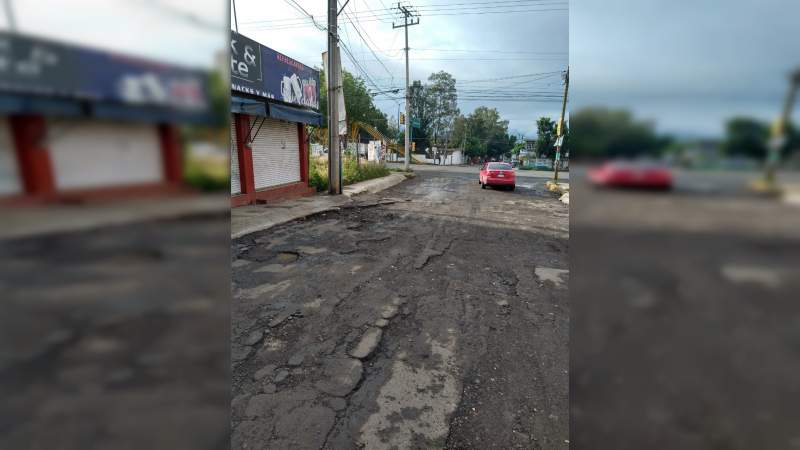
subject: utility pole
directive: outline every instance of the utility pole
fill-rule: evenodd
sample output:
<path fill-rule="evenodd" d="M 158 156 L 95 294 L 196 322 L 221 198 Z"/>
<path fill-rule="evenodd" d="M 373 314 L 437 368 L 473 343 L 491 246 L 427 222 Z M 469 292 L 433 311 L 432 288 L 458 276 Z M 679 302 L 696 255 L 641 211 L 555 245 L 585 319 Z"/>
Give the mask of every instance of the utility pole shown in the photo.
<path fill-rule="evenodd" d="M 557 142 L 555 159 L 554 164 L 554 182 L 558 183 L 558 168 L 560 160 L 560 153 L 563 139 L 564 123 L 569 84 L 569 66 L 565 75 L 565 88 L 561 113 L 557 129 Z"/>
<path fill-rule="evenodd" d="M 398 129 L 398 134 L 400 130 L 400 105 L 398 102 L 398 113 L 397 117 Z M 395 151 L 395 162 L 397 159 L 397 146 L 396 144 Z"/>
<path fill-rule="evenodd" d="M 328 0 L 328 50 L 327 54 L 328 60 L 327 86 L 328 96 L 328 142 L 329 146 L 328 157 L 328 166 L 329 194 L 334 195 L 341 194 L 341 152 L 339 140 L 339 132 L 338 89 L 339 83 L 338 76 L 339 70 L 338 65 L 338 41 L 337 20 L 338 16 L 337 7 L 337 0 Z"/>
<path fill-rule="evenodd" d="M 411 134 L 412 125 L 410 109 L 411 105 L 411 99 L 409 85 L 410 85 L 409 76 L 409 56 L 408 33 L 408 27 L 419 24 L 419 17 L 417 16 L 416 21 L 409 22 L 409 18 L 412 17 L 412 13 L 407 7 L 403 6 L 398 2 L 397 8 L 404 16 L 404 24 L 398 25 L 393 24 L 393 29 L 402 27 L 405 28 L 405 51 L 406 73 L 406 121 L 405 142 L 405 157 L 404 168 L 407 172 L 410 166 Z"/>
<path fill-rule="evenodd" d="M 12 0 L 4 0 L 5 12 L 10 32 L 16 32 L 16 22 L 13 10 Z"/>
<path fill-rule="evenodd" d="M 791 115 L 795 100 L 797 91 L 800 86 L 800 69 L 798 69 L 790 75 L 790 86 L 784 101 L 782 113 L 778 120 L 773 125 L 771 131 L 771 138 L 768 144 L 767 158 L 765 168 L 765 181 L 769 189 L 773 189 L 775 185 L 777 168 L 780 160 L 780 154 L 781 148 L 787 143 L 787 128 L 791 122 Z"/>

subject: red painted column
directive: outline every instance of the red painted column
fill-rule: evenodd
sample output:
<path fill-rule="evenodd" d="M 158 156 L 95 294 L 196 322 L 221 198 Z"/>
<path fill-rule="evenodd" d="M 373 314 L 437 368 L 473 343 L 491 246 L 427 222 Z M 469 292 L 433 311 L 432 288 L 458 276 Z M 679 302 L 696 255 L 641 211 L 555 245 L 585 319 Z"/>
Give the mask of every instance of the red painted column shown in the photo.
<path fill-rule="evenodd" d="M 159 132 L 162 154 L 165 182 L 173 184 L 178 184 L 182 182 L 183 171 L 182 162 L 182 151 L 181 140 L 178 128 L 172 124 L 159 124 Z"/>
<path fill-rule="evenodd" d="M 246 140 L 250 130 L 249 116 L 241 114 L 235 114 L 237 137 L 237 146 L 240 169 L 242 193 L 252 196 L 255 191 L 252 152 L 247 143 Z"/>
<path fill-rule="evenodd" d="M 307 133 L 305 125 L 302 123 L 298 123 L 299 150 L 300 154 L 299 156 L 301 181 L 308 183 L 309 177 L 309 155 L 307 141 Z"/>
<path fill-rule="evenodd" d="M 43 116 L 10 116 L 9 121 L 15 145 L 20 174 L 25 192 L 29 195 L 47 198 L 55 197 L 56 192 L 54 174 L 50 155 L 46 145 L 46 124 Z"/>

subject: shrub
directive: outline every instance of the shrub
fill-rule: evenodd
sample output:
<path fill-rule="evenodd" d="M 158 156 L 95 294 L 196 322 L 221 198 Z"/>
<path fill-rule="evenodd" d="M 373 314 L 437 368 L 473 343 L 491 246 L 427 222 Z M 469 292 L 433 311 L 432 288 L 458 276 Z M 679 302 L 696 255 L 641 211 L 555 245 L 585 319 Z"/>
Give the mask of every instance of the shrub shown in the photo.
<path fill-rule="evenodd" d="M 388 175 L 391 171 L 381 163 L 362 161 L 359 162 L 354 158 L 345 157 L 342 162 L 342 173 L 343 185 L 349 185 L 355 183 Z M 324 191 L 328 189 L 328 173 L 327 158 L 323 157 L 319 158 L 314 158 L 310 161 L 309 174 L 309 182 L 311 186 L 315 187 L 318 192 Z"/>

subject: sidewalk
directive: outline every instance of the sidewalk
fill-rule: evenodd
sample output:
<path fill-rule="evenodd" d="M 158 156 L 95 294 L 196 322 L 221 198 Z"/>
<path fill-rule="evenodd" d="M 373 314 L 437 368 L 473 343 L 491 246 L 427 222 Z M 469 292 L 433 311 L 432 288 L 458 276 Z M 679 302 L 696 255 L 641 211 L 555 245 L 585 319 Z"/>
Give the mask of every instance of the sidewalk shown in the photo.
<path fill-rule="evenodd" d="M 155 220 L 175 219 L 197 215 L 216 214 L 224 214 L 230 209 L 229 196 L 217 194 L 207 195 L 179 195 L 167 198 L 126 200 L 104 203 L 73 205 L 54 204 L 8 208 L 2 209 L 3 225 L 0 229 L 0 240 L 23 238 L 55 233 L 65 233 L 90 230 L 104 227 L 136 223 Z"/>
<path fill-rule="evenodd" d="M 336 209 L 352 201 L 351 197 L 364 193 L 376 193 L 382 191 L 398 184 L 406 179 L 406 175 L 399 173 L 393 173 L 387 176 L 350 185 L 343 188 L 343 196 L 332 196 L 323 194 L 272 204 L 252 205 L 239 207 L 231 209 L 231 238 L 236 239 L 251 233 L 268 229 L 272 227 L 314 214 Z"/>

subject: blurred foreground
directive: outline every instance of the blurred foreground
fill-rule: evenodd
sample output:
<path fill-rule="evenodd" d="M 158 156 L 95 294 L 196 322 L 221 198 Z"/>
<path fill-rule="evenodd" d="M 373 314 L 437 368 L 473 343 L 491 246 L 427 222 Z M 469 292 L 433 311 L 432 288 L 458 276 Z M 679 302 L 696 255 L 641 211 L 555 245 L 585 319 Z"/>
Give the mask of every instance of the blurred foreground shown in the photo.
<path fill-rule="evenodd" d="M 0 409 L 0 448 L 84 449 L 89 448 L 140 449 L 147 448 L 210 449 L 228 448 L 229 336 L 229 278 L 220 267 L 227 263 L 229 215 L 225 212 L 188 218 L 146 222 L 72 233 L 59 233 L 0 242 L 4 298 L 0 326 L 0 393 L 4 400 Z"/>
<path fill-rule="evenodd" d="M 69 2 L 4 2 L 0 35 L 0 282 L 0 397 L 0 449 L 220 449 L 228 447 L 229 409 L 229 188 L 226 25 L 212 21 L 228 11 L 222 2 L 196 2 L 190 11 L 160 2 L 103 3 L 82 1 Z M 222 190 L 223 196 L 203 196 L 200 191 Z"/>
<path fill-rule="evenodd" d="M 795 300 L 800 283 L 800 210 L 777 198 L 754 195 L 746 188 L 749 180 L 758 178 L 761 173 L 677 171 L 672 192 L 597 189 L 586 184 L 585 167 L 574 168 L 572 181 L 571 242 L 571 291 L 573 312 L 571 342 L 571 407 L 573 444 L 578 448 L 636 449 L 705 449 L 800 448 L 795 410 L 800 400 L 800 357 L 800 304 Z M 781 174 L 782 181 L 797 178 L 797 174 Z"/>

